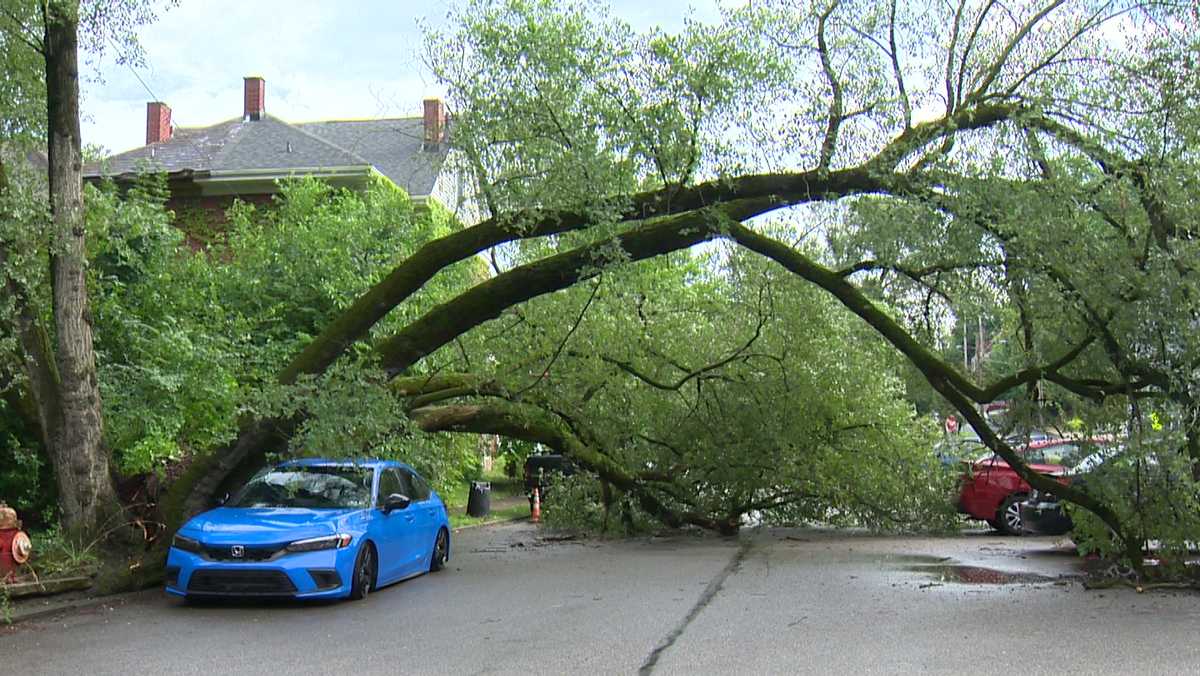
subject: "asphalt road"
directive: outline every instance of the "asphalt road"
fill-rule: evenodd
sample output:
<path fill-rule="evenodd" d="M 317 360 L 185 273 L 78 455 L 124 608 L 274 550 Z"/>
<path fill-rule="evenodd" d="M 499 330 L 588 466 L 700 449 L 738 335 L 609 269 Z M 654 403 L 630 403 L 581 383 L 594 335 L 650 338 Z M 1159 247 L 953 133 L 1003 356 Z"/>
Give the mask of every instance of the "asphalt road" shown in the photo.
<path fill-rule="evenodd" d="M 1053 539 L 977 535 L 952 538 L 884 538 L 831 532 L 769 531 L 731 539 L 685 536 L 612 542 L 556 541 L 527 523 L 460 532 L 449 569 L 383 589 L 362 603 L 296 604 L 239 603 L 192 607 L 150 591 L 117 606 L 22 624 L 0 633 L 0 669 L 13 674 L 283 674 L 774 673 L 857 674 L 929 673 L 1078 674 L 1194 673 L 1200 663 L 1200 600 L 1194 593 L 1089 591 L 1061 576 L 1076 573 L 1080 562 Z"/>

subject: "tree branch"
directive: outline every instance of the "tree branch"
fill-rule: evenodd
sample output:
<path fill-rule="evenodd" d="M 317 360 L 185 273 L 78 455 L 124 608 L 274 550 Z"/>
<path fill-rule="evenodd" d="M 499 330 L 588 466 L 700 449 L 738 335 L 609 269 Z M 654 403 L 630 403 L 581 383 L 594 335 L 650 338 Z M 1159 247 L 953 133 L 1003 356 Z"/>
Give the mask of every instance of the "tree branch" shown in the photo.
<path fill-rule="evenodd" d="M 843 107 L 843 97 L 842 86 L 832 66 L 825 34 L 827 21 L 840 3 L 836 0 L 818 17 L 817 38 L 818 50 L 823 72 L 831 91 L 831 95 L 826 132 L 821 146 L 817 171 L 828 171 L 836 147 L 838 132 L 842 121 Z"/>
<path fill-rule="evenodd" d="M 899 59 L 895 32 L 896 24 L 896 12 L 897 0 L 891 0 L 889 11 L 889 53 L 899 96 L 902 106 L 906 130 L 912 127 L 912 108 L 906 88 Z"/>
<path fill-rule="evenodd" d="M 1003 69 L 1012 53 L 1016 48 L 1043 19 L 1065 2 L 1065 0 L 1053 0 L 1025 23 L 1009 41 L 984 75 L 977 86 L 964 100 L 969 101 L 980 100 Z"/>

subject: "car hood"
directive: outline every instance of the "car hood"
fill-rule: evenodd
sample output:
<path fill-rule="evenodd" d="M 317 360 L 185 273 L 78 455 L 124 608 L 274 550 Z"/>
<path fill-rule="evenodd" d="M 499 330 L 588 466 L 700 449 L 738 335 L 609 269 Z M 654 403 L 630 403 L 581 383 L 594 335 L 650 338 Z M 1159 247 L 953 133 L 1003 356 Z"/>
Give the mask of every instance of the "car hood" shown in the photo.
<path fill-rule="evenodd" d="M 191 520 L 181 530 L 193 537 L 198 536 L 206 543 L 252 544 L 257 543 L 279 543 L 332 534 L 350 529 L 360 520 L 365 511 L 361 509 L 250 508 L 220 507 L 201 514 Z"/>

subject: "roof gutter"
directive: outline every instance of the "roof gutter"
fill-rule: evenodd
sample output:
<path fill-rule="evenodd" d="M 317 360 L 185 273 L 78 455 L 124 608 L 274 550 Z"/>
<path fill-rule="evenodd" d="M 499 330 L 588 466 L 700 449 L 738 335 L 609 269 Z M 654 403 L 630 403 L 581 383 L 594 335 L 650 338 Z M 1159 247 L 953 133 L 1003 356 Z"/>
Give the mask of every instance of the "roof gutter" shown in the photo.
<path fill-rule="evenodd" d="M 349 166 L 321 167 L 302 167 L 283 169 L 275 168 L 239 170 L 212 170 L 206 178 L 197 178 L 197 182 L 208 183 L 218 183 L 243 180 L 277 180 L 301 177 L 328 178 L 347 177 L 367 177 L 375 170 L 369 165 L 351 165 Z"/>
<path fill-rule="evenodd" d="M 194 182 L 200 187 L 204 195 L 221 195 L 247 193 L 277 193 L 276 185 L 279 180 L 309 177 L 319 179 L 335 187 L 344 187 L 353 188 L 362 186 L 375 171 L 370 165 L 350 165 L 352 166 L 278 168 L 237 170 L 214 170 L 204 177 L 197 177 Z"/>

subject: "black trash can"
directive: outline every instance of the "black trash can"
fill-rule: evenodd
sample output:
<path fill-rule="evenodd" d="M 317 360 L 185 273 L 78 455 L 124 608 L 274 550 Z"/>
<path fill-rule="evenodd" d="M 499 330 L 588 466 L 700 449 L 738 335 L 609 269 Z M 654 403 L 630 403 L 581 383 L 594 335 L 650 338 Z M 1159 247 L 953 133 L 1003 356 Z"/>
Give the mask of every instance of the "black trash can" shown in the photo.
<path fill-rule="evenodd" d="M 472 481 L 470 487 L 467 508 L 467 516 L 480 517 L 490 515 L 490 482 Z"/>

